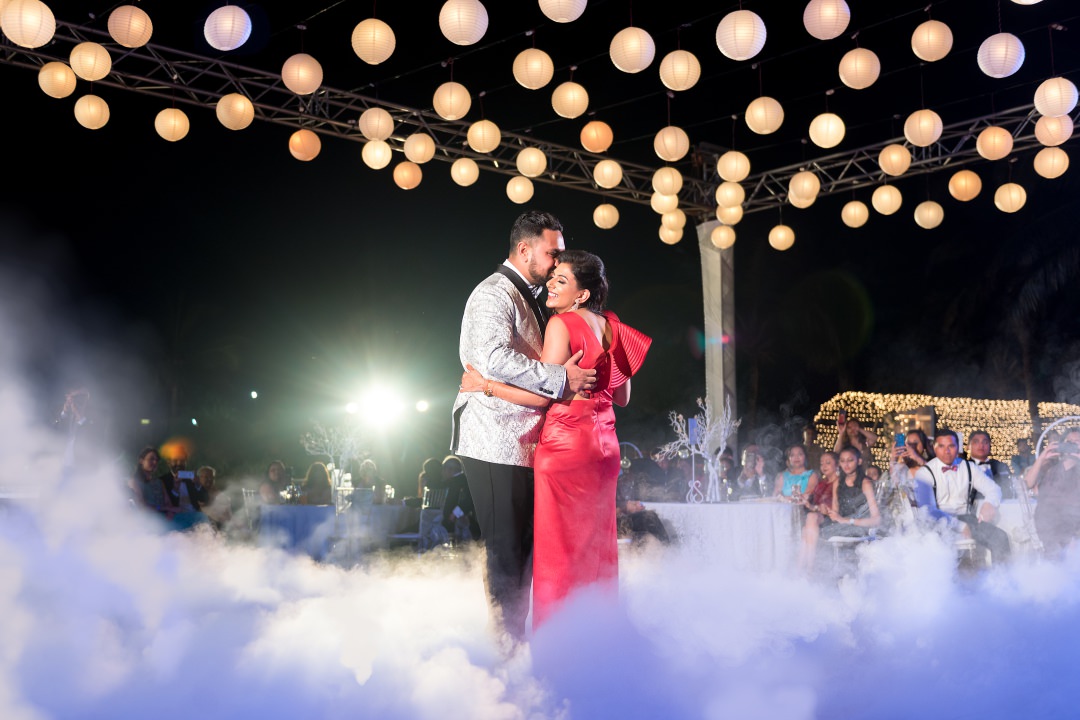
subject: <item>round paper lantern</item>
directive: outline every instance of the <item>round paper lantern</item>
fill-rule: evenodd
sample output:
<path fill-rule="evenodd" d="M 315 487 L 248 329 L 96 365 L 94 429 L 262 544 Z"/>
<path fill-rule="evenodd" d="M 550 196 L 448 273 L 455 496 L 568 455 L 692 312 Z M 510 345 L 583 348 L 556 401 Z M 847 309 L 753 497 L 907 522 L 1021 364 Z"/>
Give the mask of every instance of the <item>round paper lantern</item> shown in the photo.
<path fill-rule="evenodd" d="M 554 22 L 565 23 L 571 22 L 579 18 L 583 13 L 586 8 L 587 0 L 539 0 L 539 5 L 543 14 Z"/>
<path fill-rule="evenodd" d="M 1035 5 L 1043 0 L 1011 0 L 1016 4 L 1024 6 Z"/>
<path fill-rule="evenodd" d="M 374 107 L 366 110 L 362 113 L 358 121 L 358 128 L 365 137 L 370 140 L 386 140 L 392 135 L 394 128 L 394 121 L 389 112 L 382 108 Z"/>
<path fill-rule="evenodd" d="M 559 116 L 566 118 L 576 118 L 583 114 L 588 106 L 588 94 L 583 86 L 575 82 L 569 81 L 560 84 L 552 93 L 552 107 Z"/>
<path fill-rule="evenodd" d="M 76 45 L 71 51 L 69 60 L 72 71 L 79 77 L 88 81 L 96 81 L 105 78 L 111 70 L 111 56 L 104 46 L 94 42 L 83 42 Z"/>
<path fill-rule="evenodd" d="M 488 28 L 488 16 L 485 6 L 478 0 L 447 0 L 440 11 L 439 16 L 439 24 L 442 34 L 454 44 L 465 46 L 474 44 L 482 38 Z"/>
<path fill-rule="evenodd" d="M 1037 111 L 1043 116 L 1056 117 L 1068 114 L 1076 107 L 1078 100 L 1078 91 L 1076 85 L 1064 77 L 1055 77 L 1047 80 L 1040 84 L 1035 93 L 1034 102 Z"/>
<path fill-rule="evenodd" d="M 601 153 L 607 150 L 613 142 L 613 132 L 609 125 L 602 121 L 594 121 L 587 123 L 581 131 L 580 138 L 583 147 L 590 152 Z"/>
<path fill-rule="evenodd" d="M 623 170 L 621 166 L 617 161 L 609 159 L 604 159 L 597 163 L 593 171 L 593 176 L 597 185 L 606 189 L 611 189 L 619 185 L 623 178 Z"/>
<path fill-rule="evenodd" d="M 357 24 L 352 32 L 351 41 L 352 47 L 357 56 L 366 63 L 373 65 L 379 64 L 390 58 L 396 47 L 396 37 L 391 27 L 383 21 L 376 18 L 368 18 Z"/>
<path fill-rule="evenodd" d="M 814 173 L 810 171 L 801 171 L 793 175 L 789 183 L 789 194 L 804 200 L 812 200 L 817 197 L 821 186 L 820 181 Z"/>
<path fill-rule="evenodd" d="M 978 66 L 985 74 L 995 78 L 1003 78 L 1013 75 L 1023 64 L 1025 57 L 1025 49 L 1019 38 L 1012 34 L 1003 32 L 990 36 L 980 46 L 977 56 Z"/>
<path fill-rule="evenodd" d="M 811 122 L 809 129 L 809 135 L 812 142 L 816 145 L 826 149 L 834 147 L 843 140 L 846 130 L 844 122 L 838 115 L 831 113 L 823 113 L 816 116 Z"/>
<path fill-rule="evenodd" d="M 731 227 L 726 225 L 719 225 L 710 232 L 710 240 L 714 246 L 720 249 L 727 249 L 734 245 L 736 238 L 735 230 Z"/>
<path fill-rule="evenodd" d="M 906 172 L 910 166 L 912 159 L 911 153 L 904 146 L 897 144 L 890 144 L 881 151 L 878 159 L 879 165 L 884 173 L 891 176 L 899 176 Z"/>
<path fill-rule="evenodd" d="M 773 133 L 781 127 L 784 117 L 784 112 L 780 103 L 772 97 L 762 96 L 752 101 L 747 108 L 745 118 L 748 127 L 755 133 L 764 135 Z"/>
<path fill-rule="evenodd" d="M 659 69 L 660 78 L 665 87 L 675 91 L 683 91 L 691 88 L 698 82 L 701 72 L 700 63 L 695 55 L 687 51 L 679 49 L 669 53 L 662 59 Z"/>
<path fill-rule="evenodd" d="M 554 73 L 554 65 L 550 56 L 542 50 L 535 48 L 529 48 L 518 54 L 513 63 L 512 70 L 515 80 L 526 89 L 536 90 L 545 86 L 551 81 Z"/>
<path fill-rule="evenodd" d="M 655 213 L 662 214 L 671 211 L 678 207 L 678 195 L 667 195 L 656 192 L 651 195 L 650 204 Z"/>
<path fill-rule="evenodd" d="M 868 88 L 875 83 L 880 74 L 880 61 L 875 53 L 865 48 L 855 48 L 844 55 L 839 64 L 839 76 L 842 82 L 850 88 L 859 90 Z"/>
<path fill-rule="evenodd" d="M 1047 147 L 1039 151 L 1034 158 L 1034 168 L 1037 174 L 1048 179 L 1056 179 L 1062 175 L 1067 171 L 1069 164 L 1069 158 L 1066 152 L 1058 147 Z"/>
<path fill-rule="evenodd" d="M 718 158 L 716 166 L 718 175 L 724 180 L 736 182 L 740 182 L 748 176 L 751 168 L 749 158 L 742 152 L 732 150 L 724 153 Z"/>
<path fill-rule="evenodd" d="M 725 181 L 718 186 L 715 192 L 715 196 L 718 206 L 727 208 L 741 205 L 745 199 L 745 189 L 738 183 Z"/>
<path fill-rule="evenodd" d="M 221 97 L 216 104 L 216 116 L 220 123 L 225 127 L 231 130 L 241 130 L 247 128 L 252 122 L 254 118 L 254 108 L 250 99 L 240 93 L 230 93 Z"/>
<path fill-rule="evenodd" d="M 804 9 L 803 18 L 804 26 L 810 35 L 821 40 L 833 39 L 844 33 L 850 21 L 850 9 L 844 0 L 811 0 Z"/>
<path fill-rule="evenodd" d="M 859 228 L 866 224 L 869 218 L 869 210 L 865 203 L 858 201 L 849 201 L 842 209 L 841 216 L 843 223 L 850 228 Z"/>
<path fill-rule="evenodd" d="M 321 150 L 321 141 L 318 135 L 312 131 L 305 128 L 298 130 L 291 135 L 289 141 L 289 150 L 295 159 L 306 162 L 310 161 L 317 157 Z"/>
<path fill-rule="evenodd" d="M 452 180 L 460 186 L 466 187 L 475 183 L 479 176 L 479 167 L 475 161 L 470 158 L 460 158 L 455 160 L 451 167 L 451 172 Z"/>
<path fill-rule="evenodd" d="M 686 226 L 686 214 L 680 209 L 677 208 L 673 210 L 662 214 L 661 219 L 662 226 L 681 230 Z"/>
<path fill-rule="evenodd" d="M 164 139 L 170 142 L 175 142 L 181 140 L 188 134 L 190 127 L 188 116 L 181 110 L 174 108 L 169 108 L 158 113 L 154 123 L 156 132 Z"/>
<path fill-rule="evenodd" d="M 286 87 L 297 95 L 309 95 L 316 91 L 323 81 L 323 71 L 320 63 L 313 57 L 305 53 L 298 53 L 287 59 L 283 65 L 282 72 L 282 80 Z"/>
<path fill-rule="evenodd" d="M 436 113 L 444 119 L 452 121 L 457 120 L 465 116 L 471 107 L 471 97 L 467 89 L 462 84 L 451 81 L 439 86 L 434 94 L 433 101 L 433 107 Z"/>
<path fill-rule="evenodd" d="M 904 126 L 904 135 L 911 144 L 920 147 L 928 147 L 939 139 L 943 131 L 943 124 L 939 114 L 927 108 L 913 112 L 907 119 Z"/>
<path fill-rule="evenodd" d="M 914 218 L 917 225 L 924 229 L 933 229 L 937 227 L 942 223 L 944 216 L 944 209 L 939 203 L 927 200 L 921 203 L 917 206 L 914 212 Z"/>
<path fill-rule="evenodd" d="M 402 189 L 409 190 L 416 188 L 420 183 L 422 179 L 422 171 L 419 165 L 407 160 L 397 163 L 393 171 L 393 177 L 395 184 Z"/>
<path fill-rule="evenodd" d="M 963 202 L 967 202 L 978 196 L 982 188 L 982 183 L 980 178 L 974 171 L 964 169 L 957 172 L 950 178 L 948 186 L 949 193 L 957 200 Z"/>
<path fill-rule="evenodd" d="M 797 195 L 789 193 L 787 199 L 789 204 L 790 204 L 794 207 L 801 209 L 805 209 L 813 205 L 816 200 L 816 196 L 807 198 L 803 198 Z"/>
<path fill-rule="evenodd" d="M 22 47 L 31 48 L 41 47 L 51 41 L 55 32 L 55 18 L 50 8 L 39 0 L 8 0 L 4 3 L 0 3 L 0 25 L 4 33 L 13 43 Z"/>
<path fill-rule="evenodd" d="M 1057 117 L 1042 117 L 1036 122 L 1035 133 L 1037 139 L 1043 146 L 1054 146 L 1061 145 L 1071 137 L 1074 127 L 1071 117 L 1067 115 Z"/>
<path fill-rule="evenodd" d="M 678 243 L 683 238 L 683 230 L 681 229 L 667 227 L 662 225 L 659 230 L 659 236 L 662 242 L 666 244 L 671 245 Z"/>
<path fill-rule="evenodd" d="M 902 203 L 902 196 L 899 190 L 895 186 L 889 185 L 883 185 L 875 189 L 872 195 L 871 203 L 875 210 L 883 215 L 891 215 L 898 211 Z"/>
<path fill-rule="evenodd" d="M 152 22 L 148 14 L 142 9 L 132 5 L 122 5 L 111 12 L 108 19 L 108 31 L 112 38 L 119 44 L 128 48 L 135 48 L 144 46 L 151 38 L 153 30 Z"/>
<path fill-rule="evenodd" d="M 539 176 L 546 170 L 547 164 L 547 159 L 545 153 L 538 148 L 532 147 L 526 147 L 519 152 L 516 158 L 516 166 L 518 170 L 522 175 L 530 178 Z M 621 180 L 621 166 L 619 172 Z"/>
<path fill-rule="evenodd" d="M 935 20 L 927 20 L 918 26 L 913 33 L 911 40 L 912 52 L 920 59 L 927 62 L 934 62 L 942 59 L 950 52 L 953 42 L 953 36 L 951 30 L 945 23 Z"/>
<path fill-rule="evenodd" d="M 659 158 L 668 162 L 675 162 L 683 158 L 688 153 L 690 145 L 689 139 L 685 131 L 676 126 L 668 126 L 661 129 L 654 138 L 654 150 Z"/>
<path fill-rule="evenodd" d="M 795 238 L 794 231 L 788 226 L 781 224 L 772 228 L 769 233 L 768 240 L 769 244 L 775 249 L 779 251 L 785 251 L 789 249 L 793 246 Z"/>
<path fill-rule="evenodd" d="M 757 14 L 748 10 L 736 10 L 725 16 L 718 25 L 716 32 L 716 43 L 722 54 L 731 59 L 739 61 L 746 60 L 753 57 L 759 53 L 763 47 L 767 36 L 765 24 Z"/>
<path fill-rule="evenodd" d="M 670 167 L 664 167 L 657 170 L 652 177 L 652 186 L 655 192 L 665 195 L 677 195 L 681 189 L 683 184 L 683 176 L 677 169 Z"/>
<path fill-rule="evenodd" d="M 515 176 L 508 181 L 506 189 L 506 194 L 511 201 L 517 204 L 522 204 L 527 202 L 533 197 L 534 191 L 533 182 L 529 179 L 522 176 Z"/>
<path fill-rule="evenodd" d="M 231 51 L 241 46 L 249 39 L 252 29 L 252 24 L 249 15 L 237 5 L 226 5 L 210 13 L 204 25 L 204 37 L 210 46 L 221 51 Z"/>
<path fill-rule="evenodd" d="M 1008 131 L 1001 127 L 995 126 L 990 126 L 981 131 L 977 138 L 976 145 L 977 152 L 987 160 L 999 160 L 1009 155 L 1013 146 L 1013 137 Z"/>
<path fill-rule="evenodd" d="M 1026 192 L 1023 187 L 1015 183 L 1006 183 L 997 189 L 994 196 L 994 202 L 996 207 L 1003 212 L 1010 213 L 1014 213 L 1020 210 L 1026 204 Z"/>
<path fill-rule="evenodd" d="M 616 226 L 619 220 L 619 213 L 616 207 L 610 204 L 601 204 L 594 209 L 593 218 L 594 224 L 601 229 L 610 229 Z"/>
<path fill-rule="evenodd" d="M 392 150 L 389 144 L 382 140 L 369 140 L 363 144 L 362 153 L 362 161 L 370 168 L 376 170 L 382 169 L 389 165 L 392 159 Z"/>
<path fill-rule="evenodd" d="M 423 132 L 418 132 L 411 135 L 405 140 L 404 147 L 404 153 L 407 159 L 415 163 L 420 164 L 426 163 L 432 159 L 436 151 L 436 145 L 434 139 L 429 135 Z"/>
<path fill-rule="evenodd" d="M 65 64 L 58 61 L 52 61 L 43 65 L 40 69 L 38 75 L 39 87 L 49 96 L 58 99 L 68 97 L 73 93 L 77 83 L 76 74 Z"/>
<path fill-rule="evenodd" d="M 74 111 L 77 122 L 87 129 L 96 130 L 106 125 L 110 117 L 109 105 L 99 96 L 89 94 L 81 97 L 75 102 Z"/>
<path fill-rule="evenodd" d="M 615 35 L 610 44 L 609 51 L 610 57 L 614 65 L 620 70 L 627 73 L 637 73 L 647 68 L 653 60 L 655 55 L 655 44 L 650 35 L 643 29 L 631 26 L 620 31 Z"/>
<path fill-rule="evenodd" d="M 489 153 L 496 149 L 501 141 L 501 132 L 497 125 L 491 121 L 487 120 L 480 120 L 470 125 L 467 132 L 467 141 L 470 147 L 477 152 L 482 153 Z"/>
<path fill-rule="evenodd" d="M 718 206 L 715 212 L 717 219 L 726 225 L 735 225 L 739 223 L 743 216 L 744 212 L 741 204 L 727 208 Z"/>

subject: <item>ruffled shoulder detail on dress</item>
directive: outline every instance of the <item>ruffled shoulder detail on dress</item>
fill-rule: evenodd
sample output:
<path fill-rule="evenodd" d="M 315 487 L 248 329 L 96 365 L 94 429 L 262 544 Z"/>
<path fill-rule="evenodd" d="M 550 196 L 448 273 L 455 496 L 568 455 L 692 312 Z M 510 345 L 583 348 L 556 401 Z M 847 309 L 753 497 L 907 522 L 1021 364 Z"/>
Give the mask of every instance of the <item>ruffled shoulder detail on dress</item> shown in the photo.
<path fill-rule="evenodd" d="M 609 387 L 613 389 L 622 385 L 640 369 L 653 340 L 643 333 L 621 322 L 613 312 L 608 311 L 604 313 L 612 328 L 613 339 L 609 352 L 611 359 L 611 378 Z"/>

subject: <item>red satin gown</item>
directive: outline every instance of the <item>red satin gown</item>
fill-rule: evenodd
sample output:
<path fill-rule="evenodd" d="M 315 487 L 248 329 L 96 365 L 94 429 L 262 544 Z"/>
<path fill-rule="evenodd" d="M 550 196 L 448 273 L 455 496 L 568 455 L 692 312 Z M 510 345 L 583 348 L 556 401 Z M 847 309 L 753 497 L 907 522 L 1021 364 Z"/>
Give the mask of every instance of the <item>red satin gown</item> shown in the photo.
<path fill-rule="evenodd" d="M 533 607 L 534 627 L 542 623 L 556 610 L 560 602 L 576 589 L 599 582 L 616 591 L 618 568 L 616 515 L 616 484 L 620 468 L 620 456 L 611 393 L 639 369 L 652 339 L 618 321 L 614 313 L 604 313 L 612 329 L 611 345 L 607 351 L 584 319 L 571 311 L 553 317 L 551 322 L 564 322 L 569 332 L 571 353 L 584 350 L 579 366 L 597 369 L 597 383 L 590 399 L 575 399 L 568 403 L 553 403 L 549 408 L 534 459 L 535 490 L 533 568 Z"/>

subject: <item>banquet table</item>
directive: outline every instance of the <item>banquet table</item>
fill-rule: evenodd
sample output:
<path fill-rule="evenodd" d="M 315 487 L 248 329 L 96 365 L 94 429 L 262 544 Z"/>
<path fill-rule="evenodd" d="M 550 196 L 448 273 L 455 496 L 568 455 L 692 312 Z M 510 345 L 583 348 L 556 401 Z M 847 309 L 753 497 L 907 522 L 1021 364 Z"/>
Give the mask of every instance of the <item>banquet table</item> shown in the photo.
<path fill-rule="evenodd" d="M 260 506 L 259 541 L 260 546 L 278 547 L 294 552 L 307 554 L 317 560 L 323 559 L 329 551 L 331 537 L 335 534 L 337 518 L 334 505 L 318 506 L 296 505 L 272 505 L 264 504 Z"/>

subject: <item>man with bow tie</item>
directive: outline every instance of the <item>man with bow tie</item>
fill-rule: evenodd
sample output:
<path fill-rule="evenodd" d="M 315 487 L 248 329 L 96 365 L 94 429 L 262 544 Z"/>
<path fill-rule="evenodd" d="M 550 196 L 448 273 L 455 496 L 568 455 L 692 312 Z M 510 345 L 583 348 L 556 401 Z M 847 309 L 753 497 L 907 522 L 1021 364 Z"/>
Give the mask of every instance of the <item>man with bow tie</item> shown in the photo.
<path fill-rule="evenodd" d="M 1002 498 L 1016 498 L 1012 476 L 1008 465 L 998 460 L 990 458 L 991 450 L 991 440 L 989 434 L 983 430 L 976 430 L 969 435 L 968 442 L 968 458 L 982 469 L 1001 488 Z"/>
<path fill-rule="evenodd" d="M 994 564 L 1007 561 L 1010 555 L 1009 535 L 992 523 L 1002 498 L 1001 488 L 974 461 L 957 458 L 960 444 L 955 431 L 942 428 L 935 433 L 933 447 L 935 457 L 919 468 L 914 477 L 916 504 L 932 519 L 945 519 L 949 526 L 972 538 L 979 546 L 990 550 Z M 976 504 L 976 492 L 984 496 L 981 504 Z"/>

